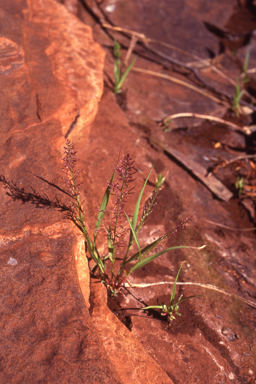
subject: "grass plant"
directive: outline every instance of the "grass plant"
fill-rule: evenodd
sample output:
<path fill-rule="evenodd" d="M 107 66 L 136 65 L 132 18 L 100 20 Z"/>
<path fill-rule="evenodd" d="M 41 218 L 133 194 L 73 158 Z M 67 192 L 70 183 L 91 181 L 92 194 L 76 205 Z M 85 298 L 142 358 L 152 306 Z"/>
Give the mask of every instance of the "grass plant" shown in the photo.
<path fill-rule="evenodd" d="M 240 113 L 240 102 L 243 96 L 245 91 L 241 88 L 241 86 L 239 78 L 237 78 L 236 82 L 234 98 L 233 99 L 233 108 L 236 116 L 239 117 Z"/>
<path fill-rule="evenodd" d="M 248 48 L 246 52 L 246 54 L 243 66 L 243 70 L 240 76 L 236 78 L 235 95 L 234 93 L 233 104 L 233 108 L 235 113 L 238 118 L 240 114 L 240 102 L 245 92 L 244 85 L 250 80 L 247 76 L 248 67 L 249 63 L 250 55 L 250 48 Z"/>
<path fill-rule="evenodd" d="M 115 39 L 114 44 L 114 93 L 115 95 L 120 92 L 124 81 L 128 75 L 132 68 L 136 60 L 136 58 L 135 57 L 124 72 L 124 64 L 121 60 L 121 54 L 120 45 Z"/>
<path fill-rule="evenodd" d="M 143 310 L 155 309 L 159 309 L 161 313 L 162 316 L 167 316 L 168 325 L 169 324 L 174 320 L 176 319 L 175 316 L 177 315 L 181 316 L 182 315 L 178 312 L 179 308 L 179 305 L 183 302 L 187 300 L 195 297 L 199 297 L 201 295 L 196 295 L 183 298 L 183 295 L 180 296 L 177 301 L 175 301 L 176 291 L 176 286 L 178 278 L 184 262 L 183 261 L 179 269 L 174 282 L 172 291 L 170 299 L 170 303 L 171 304 L 167 305 L 164 303 L 161 305 L 153 305 L 141 308 Z"/>
<path fill-rule="evenodd" d="M 148 180 L 154 166 L 150 169 L 139 195 L 132 215 L 127 214 L 126 209 L 126 204 L 128 199 L 133 192 L 136 172 L 133 162 L 129 155 L 123 156 L 113 173 L 104 194 L 99 210 L 93 234 L 94 235 L 90 235 L 86 224 L 85 214 L 81 197 L 81 184 L 79 180 L 79 175 L 80 171 L 77 166 L 77 162 L 76 153 L 71 142 L 66 139 L 66 147 L 64 147 L 64 158 L 63 158 L 65 178 L 70 194 L 73 198 L 72 205 L 73 214 L 72 219 L 84 235 L 88 257 L 94 260 L 98 277 L 105 285 L 111 294 L 116 295 L 125 281 L 131 274 L 167 252 L 178 249 L 187 248 L 191 248 L 188 246 L 173 246 L 157 252 L 153 252 L 156 247 L 172 234 L 186 227 L 190 217 L 183 220 L 153 242 L 141 248 L 138 236 L 140 231 L 149 215 L 156 204 L 159 193 L 163 187 L 164 178 L 159 175 L 154 188 L 150 196 L 144 205 L 140 219 L 138 219 L 143 195 Z M 97 247 L 98 235 L 101 231 L 105 236 L 108 251 L 106 255 L 101 255 Z M 138 250 L 131 252 L 133 243 Z M 112 203 L 110 208 L 108 208 L 110 202 Z"/>
<path fill-rule="evenodd" d="M 239 175 L 238 174 L 235 184 L 235 188 L 237 189 L 238 193 L 238 197 L 240 198 L 243 192 L 243 190 L 245 183 L 243 176 Z"/>

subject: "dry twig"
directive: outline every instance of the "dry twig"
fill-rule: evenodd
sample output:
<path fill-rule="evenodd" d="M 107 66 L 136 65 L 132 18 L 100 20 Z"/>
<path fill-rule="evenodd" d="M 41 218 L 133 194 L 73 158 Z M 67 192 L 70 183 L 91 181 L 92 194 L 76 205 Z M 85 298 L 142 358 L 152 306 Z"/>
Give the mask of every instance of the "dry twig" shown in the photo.
<path fill-rule="evenodd" d="M 224 92 L 215 88 L 211 85 L 205 82 L 207 81 L 201 77 L 196 69 L 192 67 L 192 64 L 188 63 L 184 63 L 177 60 L 169 56 L 150 47 L 148 43 L 154 43 L 168 48 L 177 52 L 181 53 L 194 59 L 198 62 L 212 70 L 227 81 L 230 84 L 236 87 L 236 82 L 222 71 L 212 64 L 210 60 L 203 59 L 196 55 L 170 44 L 154 39 L 148 38 L 145 34 L 134 31 L 128 29 L 115 26 L 104 23 L 102 23 L 102 27 L 108 29 L 123 33 L 130 35 L 137 40 L 140 40 L 146 47 L 148 49 L 157 55 L 169 61 L 173 64 L 186 69 L 193 72 L 197 79 L 205 85 L 209 89 L 230 99 L 229 95 L 224 94 Z M 244 94 L 249 98 L 251 102 L 256 103 L 256 99 L 248 92 L 244 89 Z M 248 104 L 241 101 L 241 103 L 246 105 Z"/>
<path fill-rule="evenodd" d="M 256 308 L 256 304 L 252 301 L 245 299 L 240 296 L 233 294 L 227 292 L 212 285 L 208 284 L 197 283 L 191 282 L 176 282 L 176 285 L 185 285 L 198 286 L 207 289 L 215 291 L 230 297 L 232 297 L 241 301 L 254 308 Z M 144 288 L 161 285 L 165 285 L 168 284 L 173 285 L 175 281 L 171 282 L 167 281 L 165 282 L 150 283 L 138 284 L 124 283 L 124 287 L 135 288 Z"/>
<path fill-rule="evenodd" d="M 218 223 L 205 219 L 204 220 L 204 221 L 216 226 L 226 229 L 236 231 L 255 231 L 256 229 L 256 228 L 237 228 L 231 227 Z"/>
<path fill-rule="evenodd" d="M 233 123 L 222 119 L 220 118 L 209 115 L 205 115 L 194 113 L 179 113 L 171 115 L 170 115 L 165 118 L 164 120 L 166 123 L 167 119 L 171 120 L 179 118 L 193 117 L 196 118 L 203 119 L 211 121 L 214 121 L 230 127 L 235 130 L 241 131 L 248 135 L 250 135 L 252 133 L 253 129 L 247 126 L 245 126 L 241 127 L 236 124 Z"/>
<path fill-rule="evenodd" d="M 201 94 L 206 97 L 216 102 L 216 103 L 226 105 L 224 106 L 229 107 L 228 103 L 225 102 L 219 99 L 205 91 L 189 83 L 173 77 L 171 76 L 144 69 L 135 67 L 133 67 L 132 70 L 133 71 L 148 74 L 153 76 L 162 78 L 184 86 L 191 89 L 196 92 Z"/>

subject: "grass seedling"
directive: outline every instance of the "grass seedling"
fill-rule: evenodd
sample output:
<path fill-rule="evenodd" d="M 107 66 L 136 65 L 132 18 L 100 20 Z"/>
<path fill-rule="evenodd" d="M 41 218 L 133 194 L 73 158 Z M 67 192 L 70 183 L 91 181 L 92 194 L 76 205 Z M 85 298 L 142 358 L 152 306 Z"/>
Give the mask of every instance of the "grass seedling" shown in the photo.
<path fill-rule="evenodd" d="M 236 80 L 235 94 L 233 100 L 233 108 L 236 116 L 239 117 L 240 113 L 240 104 L 241 98 L 242 98 L 245 91 L 242 89 L 241 88 L 240 81 L 238 77 Z"/>
<path fill-rule="evenodd" d="M 138 221 L 139 212 L 144 191 L 153 167 L 153 165 L 148 174 L 141 190 L 132 216 L 127 214 L 125 207 L 129 196 L 133 193 L 136 170 L 129 155 L 124 156 L 114 171 L 104 194 L 98 214 L 93 236 L 90 235 L 87 227 L 83 205 L 81 199 L 81 184 L 79 181 L 79 175 L 80 171 L 77 167 L 76 153 L 72 144 L 67 139 L 63 159 L 64 165 L 65 179 L 73 199 L 72 206 L 73 214 L 72 219 L 84 235 L 88 257 L 94 260 L 98 271 L 97 275 L 107 288 L 113 295 L 117 294 L 122 285 L 130 274 L 143 267 L 163 254 L 176 249 L 187 248 L 191 248 L 188 246 L 176 246 L 167 248 L 158 252 L 153 252 L 156 247 L 173 233 L 186 227 L 189 220 L 189 218 L 184 219 L 177 225 L 151 243 L 141 248 L 138 237 L 140 231 L 150 213 L 157 202 L 158 195 L 163 187 L 163 176 L 158 177 L 155 187 L 143 208 L 140 220 Z M 105 234 L 108 252 L 106 255 L 100 255 L 96 244 L 99 232 Z M 135 242 L 138 250 L 131 254 L 131 248 Z M 113 180 L 117 174 L 117 181 Z M 108 208 L 109 202 L 113 204 Z"/>
<path fill-rule="evenodd" d="M 248 77 L 247 76 L 248 69 L 250 56 L 250 48 L 248 48 L 246 52 L 246 55 L 243 67 L 242 78 L 244 84 L 249 81 L 250 81 L 250 78 Z"/>
<path fill-rule="evenodd" d="M 123 71 L 124 67 L 124 63 L 121 60 L 121 54 L 120 45 L 115 39 L 114 44 L 114 93 L 115 95 L 120 92 L 124 81 L 128 75 L 132 68 L 136 60 L 136 58 L 135 57 L 124 72 Z"/>
<path fill-rule="evenodd" d="M 174 320 L 176 315 L 182 316 L 181 315 L 178 311 L 179 309 L 179 305 L 183 302 L 187 300 L 195 297 L 199 297 L 201 295 L 189 296 L 191 297 L 182 298 L 183 296 L 182 294 L 177 301 L 175 301 L 176 289 L 176 284 L 181 270 L 184 263 L 185 262 L 182 262 L 175 279 L 170 300 L 170 304 L 168 305 L 164 304 L 160 305 L 154 305 L 141 308 L 143 310 L 155 309 L 159 309 L 161 313 L 162 316 L 167 316 L 168 325 L 169 324 Z"/>
<path fill-rule="evenodd" d="M 164 132 L 168 132 L 172 130 L 172 123 L 171 119 L 167 117 L 167 118 L 163 120 L 163 124 L 165 128 L 164 127 Z"/>
<path fill-rule="evenodd" d="M 238 191 L 238 197 L 240 198 L 243 192 L 243 190 L 245 183 L 243 176 L 239 175 L 238 176 L 236 180 L 235 187 Z"/>
<path fill-rule="evenodd" d="M 235 113 L 237 117 L 240 115 L 240 102 L 245 92 L 244 87 L 245 83 L 246 83 L 251 80 L 247 77 L 248 65 L 249 65 L 250 53 L 250 48 L 248 48 L 246 52 L 246 55 L 243 67 L 243 70 L 240 76 L 236 78 L 236 83 L 235 92 L 233 100 L 233 108 Z"/>

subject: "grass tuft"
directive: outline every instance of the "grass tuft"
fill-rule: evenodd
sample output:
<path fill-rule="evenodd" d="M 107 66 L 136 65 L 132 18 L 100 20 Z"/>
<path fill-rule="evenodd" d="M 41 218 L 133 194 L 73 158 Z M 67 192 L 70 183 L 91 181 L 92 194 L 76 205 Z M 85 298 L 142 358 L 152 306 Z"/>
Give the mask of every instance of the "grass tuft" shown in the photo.
<path fill-rule="evenodd" d="M 141 248 L 139 240 L 139 233 L 157 202 L 158 196 L 163 187 L 165 178 L 159 174 L 154 188 L 150 196 L 142 209 L 141 204 L 145 188 L 154 166 L 152 166 L 146 178 L 139 195 L 134 210 L 133 215 L 129 215 L 126 211 L 126 204 L 131 194 L 134 193 L 136 169 L 131 158 L 128 154 L 122 158 L 114 171 L 103 196 L 95 226 L 93 238 L 91 237 L 87 228 L 83 204 L 81 198 L 81 184 L 79 180 L 80 171 L 77 166 L 77 162 L 76 153 L 72 143 L 67 139 L 63 159 L 66 184 L 73 199 L 72 203 L 73 213 L 72 219 L 84 235 L 88 257 L 94 260 L 96 264 L 96 273 L 99 278 L 105 285 L 111 294 L 117 295 L 127 278 L 131 274 L 167 252 L 178 249 L 187 248 L 191 248 L 188 246 L 178 246 L 170 247 L 154 253 L 154 249 L 167 238 L 172 234 L 186 227 L 190 219 L 188 216 L 179 223 L 157 239 L 143 248 Z M 107 255 L 100 255 L 97 245 L 97 238 L 99 231 L 105 234 L 108 251 Z M 135 241 L 138 250 L 133 254 L 130 249 Z M 174 304 L 172 299 L 170 305 L 176 307 L 180 300 Z M 138 213 L 142 211 L 140 219 Z M 111 200 L 111 208 L 108 207 Z"/>

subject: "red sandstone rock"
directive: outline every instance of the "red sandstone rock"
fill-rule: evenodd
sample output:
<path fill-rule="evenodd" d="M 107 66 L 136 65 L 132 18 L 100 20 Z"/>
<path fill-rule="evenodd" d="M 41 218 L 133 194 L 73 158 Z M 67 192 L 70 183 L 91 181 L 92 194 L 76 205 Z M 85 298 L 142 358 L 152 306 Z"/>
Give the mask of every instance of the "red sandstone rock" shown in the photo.
<path fill-rule="evenodd" d="M 1 106 L 0 154 L 1 174 L 1 206 L 0 242 L 1 254 L 0 282 L 1 286 L 0 379 L 1 384 L 20 383 L 111 383 L 122 384 L 120 379 L 106 357 L 92 323 L 88 310 L 88 270 L 85 266 L 79 282 L 76 267 L 81 261 L 81 241 L 73 224 L 65 219 L 65 194 L 59 190 L 63 187 L 60 169 L 60 147 L 64 142 L 64 137 L 77 117 L 76 134 L 83 132 L 83 138 L 88 135 L 88 123 L 94 118 L 103 85 L 102 72 L 104 53 L 92 39 L 90 28 L 82 24 L 62 6 L 51 0 L 30 2 L 0 1 L 1 36 L 0 41 L 0 79 L 2 95 Z"/>
<path fill-rule="evenodd" d="M 132 335 L 136 335 L 158 366 L 147 358 L 144 350 L 118 322 L 104 305 L 104 297 L 92 307 L 93 321 L 88 312 L 88 271 L 80 237 L 71 223 L 63 219 L 63 211 L 69 198 L 53 186 L 63 187 L 59 170 L 60 145 L 64 142 L 63 137 L 76 119 L 86 122 L 87 117 L 83 105 L 89 87 L 88 108 L 91 109 L 90 99 L 96 98 L 101 94 L 101 86 L 93 92 L 91 86 L 74 78 L 83 57 L 85 61 L 93 60 L 90 53 L 84 58 L 82 51 L 84 41 L 78 31 L 89 31 L 60 6 L 49 1 L 28 4 L 1 1 L 2 34 L 1 89 L 5 89 L 6 99 L 1 103 L 2 113 L 0 158 L 1 172 L 6 178 L 0 188 L 1 204 L 0 244 L 1 248 L 0 268 L 1 298 L 1 358 L 0 383 L 16 383 L 129 383 L 130 376 L 143 382 L 142 367 L 145 371 L 149 383 L 151 371 L 163 378 L 167 376 L 159 370 L 159 365 L 168 376 L 165 382 L 190 383 L 246 382 L 253 382 L 254 365 L 253 310 L 242 303 L 209 291 L 201 298 L 184 305 L 181 318 L 171 329 L 165 331 L 165 324 L 153 318 L 140 318 L 130 314 L 132 321 Z M 182 280 L 210 282 L 245 297 L 254 295 L 255 279 L 251 266 L 254 259 L 255 240 L 247 234 L 240 236 L 207 227 L 203 220 L 209 216 L 211 220 L 223 219 L 229 227 L 233 224 L 229 206 L 219 204 L 201 184 L 189 177 L 186 171 L 162 154 L 156 166 L 156 173 L 170 172 L 156 213 L 150 218 L 142 235 L 143 243 L 157 231 L 167 228 L 180 218 L 192 214 L 199 218 L 195 226 L 170 240 L 171 244 L 183 243 L 197 245 L 206 240 L 211 245 L 203 253 L 193 252 L 169 254 L 136 273 L 132 280 L 136 282 L 155 282 L 165 278 L 172 280 L 181 260 L 189 260 L 190 266 L 183 269 Z M 121 144 L 126 139 L 123 151 L 131 154 L 139 170 L 138 187 L 142 184 L 143 179 L 157 154 L 148 144 L 144 136 L 151 133 L 150 127 L 144 127 L 143 135 L 136 126 L 130 127 L 125 115 L 117 105 L 112 93 L 106 90 L 95 123 L 76 134 L 77 125 L 72 132 L 81 162 L 88 228 L 93 229 L 99 203 L 115 164 Z M 167 301 L 170 287 L 164 291 L 156 288 L 136 294 L 151 303 L 159 298 Z M 122 370 L 123 356 L 130 356 L 121 350 L 127 339 L 131 349 L 136 348 L 138 360 Z M 99 48 L 93 70 L 98 71 L 97 80 L 102 81 L 102 54 Z M 77 41 L 74 45 L 63 29 L 70 20 Z M 186 295 L 199 293 L 197 289 L 186 289 Z M 143 96 L 148 94 L 147 84 L 143 81 Z M 58 26 L 52 25 L 56 19 L 63 32 L 58 35 Z M 55 39 L 66 42 L 61 49 Z M 116 361 L 112 353 L 110 345 L 118 354 Z M 115 338 L 110 326 L 118 330 Z M 113 71 L 111 62 L 106 70 Z M 91 39 L 90 48 L 96 49 Z M 68 65 L 71 54 L 73 63 Z M 78 107 L 82 112 L 79 118 Z"/>
<path fill-rule="evenodd" d="M 123 384 L 134 384 L 138 383 L 143 384 L 172 384 L 173 382 L 153 359 L 146 352 L 141 343 L 134 338 L 132 334 L 109 309 L 106 304 L 107 300 L 107 295 L 106 288 L 101 284 L 94 282 L 91 286 L 92 305 L 91 314 L 95 328 L 96 328 L 99 336 L 106 351 L 106 354 L 122 380 Z"/>

